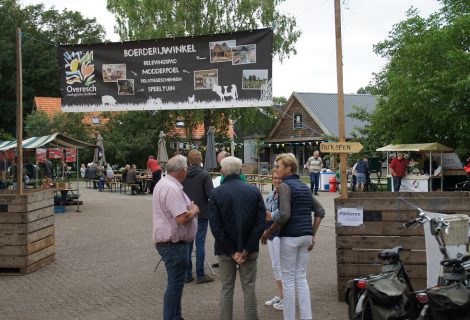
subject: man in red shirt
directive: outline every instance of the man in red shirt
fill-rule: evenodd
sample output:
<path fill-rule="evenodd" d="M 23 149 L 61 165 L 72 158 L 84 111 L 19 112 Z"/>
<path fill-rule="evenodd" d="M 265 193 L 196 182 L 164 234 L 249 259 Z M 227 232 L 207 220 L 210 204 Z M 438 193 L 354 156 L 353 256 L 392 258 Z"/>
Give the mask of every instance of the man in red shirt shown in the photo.
<path fill-rule="evenodd" d="M 162 172 L 158 162 L 154 157 L 155 156 L 150 155 L 147 162 L 147 173 L 152 173 L 152 181 L 150 191 L 150 193 L 153 193 L 153 190 L 155 186 L 161 178 L 161 176 Z"/>
<path fill-rule="evenodd" d="M 409 160 L 405 159 L 404 158 L 404 153 L 400 152 L 397 157 L 393 158 L 392 162 L 390 164 L 390 168 L 392 176 L 393 186 L 393 191 L 398 192 L 399 192 L 401 184 L 402 178 L 407 175 L 406 174 L 406 169 L 409 163 Z"/>

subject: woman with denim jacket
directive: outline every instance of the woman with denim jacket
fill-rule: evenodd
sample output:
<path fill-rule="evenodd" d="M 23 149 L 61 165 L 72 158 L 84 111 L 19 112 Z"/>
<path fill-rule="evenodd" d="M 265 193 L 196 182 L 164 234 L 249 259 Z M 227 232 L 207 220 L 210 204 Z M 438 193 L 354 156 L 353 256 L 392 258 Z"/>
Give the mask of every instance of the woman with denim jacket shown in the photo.
<path fill-rule="evenodd" d="M 275 232 L 267 241 L 268 249 L 272 263 L 272 267 L 276 281 L 277 286 L 279 295 L 275 296 L 271 299 L 265 302 L 265 305 L 270 306 L 278 310 L 283 310 L 283 300 L 282 277 L 280 263 L 280 240 L 278 232 Z M 272 176 L 272 182 L 274 190 L 269 193 L 265 201 L 266 213 L 266 222 L 267 220 L 266 229 L 268 229 L 273 223 L 272 218 L 272 214 L 278 210 L 278 188 L 280 184 L 281 180 L 278 175 L 276 170 L 274 168 Z"/>

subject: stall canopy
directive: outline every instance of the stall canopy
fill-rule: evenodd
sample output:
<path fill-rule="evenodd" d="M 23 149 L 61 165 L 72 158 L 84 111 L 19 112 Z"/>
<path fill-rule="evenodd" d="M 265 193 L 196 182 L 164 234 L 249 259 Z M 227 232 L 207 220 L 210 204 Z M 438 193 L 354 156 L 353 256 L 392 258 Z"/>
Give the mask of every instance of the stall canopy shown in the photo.
<path fill-rule="evenodd" d="M 392 144 L 376 149 L 376 151 L 389 152 L 408 152 L 406 151 L 415 152 L 453 152 L 453 149 L 451 148 L 436 142 L 432 143 L 409 144 L 398 144 L 394 145 Z"/>
<path fill-rule="evenodd" d="M 453 149 L 451 148 L 436 142 L 432 143 L 405 144 L 398 144 L 394 145 L 392 144 L 376 149 L 376 151 L 387 152 L 387 163 L 389 163 L 389 152 L 410 152 L 429 153 L 429 159 L 432 159 L 432 153 L 440 153 L 440 165 L 439 169 L 440 173 L 434 173 L 440 175 L 441 185 L 441 190 L 443 190 L 443 153 L 453 153 Z M 432 176 L 432 161 L 429 161 L 429 171 Z M 429 190 L 431 190 L 431 184 L 431 180 L 429 180 Z M 389 166 L 387 166 L 387 177 L 389 174 Z"/>
<path fill-rule="evenodd" d="M 47 136 L 33 137 L 23 140 L 22 144 L 24 149 L 33 149 L 41 147 L 51 142 L 56 144 L 62 147 L 74 148 L 78 149 L 95 148 L 96 146 L 92 144 L 69 137 L 59 133 L 55 133 Z M 0 143 L 0 151 L 5 151 L 16 148 L 17 144 L 16 140 L 14 141 L 7 141 Z"/>

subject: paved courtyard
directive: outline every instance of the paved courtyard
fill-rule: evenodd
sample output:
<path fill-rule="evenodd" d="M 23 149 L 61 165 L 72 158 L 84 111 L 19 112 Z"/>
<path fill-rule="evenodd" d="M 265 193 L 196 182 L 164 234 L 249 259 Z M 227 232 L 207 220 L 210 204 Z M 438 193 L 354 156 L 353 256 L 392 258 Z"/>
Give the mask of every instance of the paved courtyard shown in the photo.
<path fill-rule="evenodd" d="M 151 199 L 149 195 L 133 196 L 81 188 L 83 204 L 80 214 L 76 212 L 76 207 L 67 207 L 65 214 L 56 214 L 56 261 L 31 274 L 24 276 L 0 276 L 0 319 L 10 320 L 117 319 L 161 319 L 163 294 L 166 282 L 166 273 L 163 264 L 154 272 L 159 257 L 152 244 L 151 236 L 152 230 Z M 346 304 L 337 302 L 336 289 L 336 260 L 334 230 L 334 210 L 333 199 L 337 194 L 321 192 L 319 199 L 328 212 L 319 229 L 316 246 L 310 256 L 308 278 L 312 293 L 312 301 L 315 319 L 323 320 L 338 319 L 347 319 Z M 183 317 L 193 320 L 209 320 L 218 318 L 219 281 L 206 284 L 191 283 L 185 286 L 183 297 Z M 257 292 L 259 319 L 282 319 L 282 312 L 263 305 L 264 301 L 271 298 L 276 292 L 267 247 L 261 246 L 258 264 Z M 234 319 L 243 319 L 243 296 L 240 287 L 237 283 L 234 304 Z M 209 230 L 206 246 L 209 264 L 217 261 L 213 253 L 213 238 Z M 206 273 L 210 274 L 210 270 L 206 267 Z M 214 269 L 216 279 L 218 270 Z"/>

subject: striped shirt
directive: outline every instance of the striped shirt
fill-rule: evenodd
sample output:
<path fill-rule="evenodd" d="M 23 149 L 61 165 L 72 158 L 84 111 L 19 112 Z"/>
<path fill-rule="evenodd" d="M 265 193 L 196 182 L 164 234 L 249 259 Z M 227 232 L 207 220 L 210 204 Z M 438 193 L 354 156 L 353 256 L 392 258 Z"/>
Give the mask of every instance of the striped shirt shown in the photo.
<path fill-rule="evenodd" d="M 323 166 L 323 163 L 321 157 L 311 157 L 307 160 L 307 164 L 308 170 L 310 173 L 316 173 L 320 172 Z"/>

